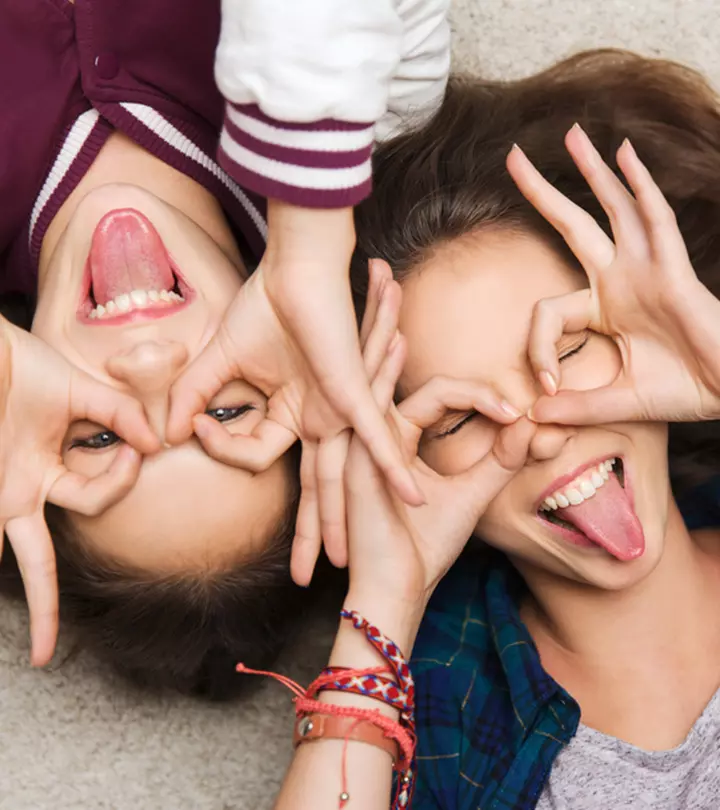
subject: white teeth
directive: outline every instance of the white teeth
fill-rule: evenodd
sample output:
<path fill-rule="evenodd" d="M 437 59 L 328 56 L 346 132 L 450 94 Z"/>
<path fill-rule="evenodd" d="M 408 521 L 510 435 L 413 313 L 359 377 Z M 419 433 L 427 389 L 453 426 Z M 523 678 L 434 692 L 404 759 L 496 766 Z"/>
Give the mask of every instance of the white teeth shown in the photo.
<path fill-rule="evenodd" d="M 554 492 L 544 500 L 539 508 L 543 511 L 552 511 L 559 508 L 564 509 L 571 505 L 577 505 L 594 496 L 597 490 L 602 487 L 609 478 L 610 473 L 617 459 L 611 459 L 600 463 L 595 468 L 588 470 L 575 480 L 570 487 Z"/>
<path fill-rule="evenodd" d="M 580 484 L 580 491 L 584 498 L 589 498 L 593 496 L 596 492 L 595 488 L 591 482 L 587 480 L 583 480 Z"/>
<path fill-rule="evenodd" d="M 122 294 L 107 302 L 103 305 L 99 305 L 89 313 L 89 318 L 93 320 L 107 316 L 113 316 L 119 313 L 126 313 L 136 309 L 141 309 L 151 304 L 161 301 L 168 303 L 184 303 L 184 297 L 173 291 L 164 290 L 160 291 L 136 289 L 127 294 Z"/>

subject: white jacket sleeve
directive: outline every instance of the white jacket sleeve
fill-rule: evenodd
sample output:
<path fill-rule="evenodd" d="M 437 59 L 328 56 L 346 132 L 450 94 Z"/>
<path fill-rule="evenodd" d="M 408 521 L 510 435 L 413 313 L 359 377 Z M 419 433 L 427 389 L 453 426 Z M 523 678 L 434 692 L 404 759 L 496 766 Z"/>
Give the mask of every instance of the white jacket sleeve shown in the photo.
<path fill-rule="evenodd" d="M 323 207 L 353 205 L 369 193 L 371 182 L 371 153 L 375 134 L 385 136 L 409 115 L 414 118 L 423 110 L 432 110 L 442 97 L 449 67 L 448 0 L 223 0 L 221 37 L 216 56 L 216 80 L 228 103 L 220 145 L 220 163 L 238 183 L 260 194 L 301 205 Z"/>

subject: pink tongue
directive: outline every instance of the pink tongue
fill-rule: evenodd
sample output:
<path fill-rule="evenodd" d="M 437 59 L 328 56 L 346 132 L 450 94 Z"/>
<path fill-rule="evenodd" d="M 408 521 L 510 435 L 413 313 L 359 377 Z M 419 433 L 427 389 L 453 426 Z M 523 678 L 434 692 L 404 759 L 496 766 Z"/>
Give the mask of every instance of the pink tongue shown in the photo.
<path fill-rule="evenodd" d="M 121 294 L 127 294 L 136 289 L 145 290 L 172 290 L 175 281 L 166 250 L 159 235 L 147 217 L 133 209 L 123 209 L 110 212 L 99 222 L 93 235 L 89 259 L 94 295 L 97 304 L 103 304 Z"/>
<path fill-rule="evenodd" d="M 553 514 L 572 524 L 592 541 L 620 560 L 625 561 L 634 559 L 642 555 L 645 549 L 645 541 L 642 526 L 632 506 L 627 492 L 621 485 L 616 475 L 612 472 L 608 481 L 589 499 L 578 505 L 559 509 Z"/>

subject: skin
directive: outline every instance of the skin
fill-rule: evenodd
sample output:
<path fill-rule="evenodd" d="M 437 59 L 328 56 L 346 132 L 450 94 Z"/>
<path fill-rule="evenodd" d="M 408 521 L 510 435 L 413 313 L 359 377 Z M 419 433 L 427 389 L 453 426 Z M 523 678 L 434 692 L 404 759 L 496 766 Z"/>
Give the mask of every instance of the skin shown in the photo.
<path fill-rule="evenodd" d="M 283 458 L 256 474 L 211 460 L 194 437 L 171 447 L 165 441 L 171 386 L 214 336 L 229 302 L 243 286 L 247 273 L 219 204 L 202 186 L 147 153 L 118 133 L 112 136 L 85 177 L 59 211 L 45 235 L 40 261 L 38 303 L 31 331 L 96 380 L 136 397 L 147 413 L 150 424 L 165 445 L 159 453 L 144 458 L 136 485 L 126 497 L 93 518 L 71 513 L 71 519 L 84 541 L 107 557 L 160 574 L 213 568 L 258 548 L 284 512 L 290 492 L 290 469 Z M 131 207 L 143 213 L 153 224 L 182 275 L 197 294 L 190 304 L 167 317 L 120 325 L 79 323 L 76 313 L 93 230 L 106 212 Z M 64 446 L 64 460 L 69 470 L 93 476 L 107 468 L 123 445 L 101 425 L 76 422 L 68 432 Z M 226 383 L 208 405 L 207 412 L 235 435 L 249 435 L 265 416 L 267 401 L 257 389 L 237 380 Z"/>
<path fill-rule="evenodd" d="M 707 532 L 690 537 L 670 493 L 667 458 L 667 426 L 661 423 L 638 422 L 578 427 L 539 424 L 524 467 L 490 504 L 475 528 L 479 536 L 508 555 L 524 577 L 530 591 L 521 611 L 548 671 L 580 701 L 585 724 L 648 749 L 666 749 L 680 743 L 719 685 L 720 657 L 720 574 L 718 532 Z M 544 242 L 532 236 L 490 231 L 469 236 L 443 248 L 404 282 L 400 328 L 408 343 L 408 358 L 401 381 L 402 395 L 412 394 L 432 377 L 442 375 L 486 383 L 522 411 L 527 411 L 542 393 L 526 356 L 532 313 L 537 302 L 586 287 L 585 277 L 564 263 Z M 571 546 L 535 516 L 539 497 L 557 478 L 594 459 L 622 455 L 646 541 L 645 554 L 630 562 L 620 562 L 602 549 Z M 426 432 L 420 454 L 440 474 L 459 474 L 487 453 L 498 430 L 487 418 L 467 412 L 449 412 Z M 616 345 L 606 336 L 587 333 L 564 335 L 558 346 L 564 388 L 583 390 L 611 383 L 621 367 Z M 439 436 L 456 427 L 453 435 Z"/>

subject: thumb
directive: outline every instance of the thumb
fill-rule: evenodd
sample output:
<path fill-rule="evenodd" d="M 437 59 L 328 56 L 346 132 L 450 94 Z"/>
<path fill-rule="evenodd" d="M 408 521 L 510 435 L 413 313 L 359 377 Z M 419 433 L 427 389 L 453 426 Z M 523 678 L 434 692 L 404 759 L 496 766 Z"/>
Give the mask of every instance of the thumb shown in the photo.
<path fill-rule="evenodd" d="M 551 397 L 543 396 L 538 399 L 527 414 L 528 418 L 535 422 L 571 425 L 592 425 L 612 422 L 633 421 L 646 418 L 634 389 L 628 386 L 614 385 L 583 391 L 562 391 Z"/>
<path fill-rule="evenodd" d="M 471 509 L 475 522 L 480 518 L 489 504 L 504 488 L 525 465 L 531 442 L 537 430 L 537 425 L 526 418 L 522 418 L 513 424 L 502 429 L 499 433 L 490 452 L 464 473 L 455 478 L 460 496 Z"/>
<path fill-rule="evenodd" d="M 188 439 L 193 433 L 193 415 L 204 412 L 208 404 L 219 390 L 236 375 L 228 362 L 226 353 L 222 346 L 219 334 L 216 335 L 202 352 L 183 372 L 172 387 L 170 395 L 170 406 L 166 434 L 167 440 L 172 444 L 178 444 Z"/>

